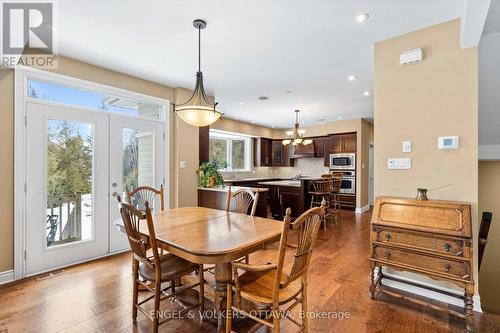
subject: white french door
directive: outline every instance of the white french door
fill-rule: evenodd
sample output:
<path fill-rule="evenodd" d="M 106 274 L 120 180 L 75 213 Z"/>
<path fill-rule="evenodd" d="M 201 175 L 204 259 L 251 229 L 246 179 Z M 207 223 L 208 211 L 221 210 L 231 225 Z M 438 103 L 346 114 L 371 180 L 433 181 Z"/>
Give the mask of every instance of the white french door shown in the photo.
<path fill-rule="evenodd" d="M 164 183 L 165 147 L 164 140 L 165 122 L 148 120 L 63 106 L 27 102 L 26 107 L 27 122 L 26 173 L 26 250 L 25 263 L 26 275 L 31 275 L 76 263 L 126 249 L 129 245 L 123 233 L 116 228 L 114 221 L 120 217 L 116 198 L 118 194 L 125 200 L 124 189 L 145 185 L 157 188 Z M 152 206 L 159 207 L 158 201 Z"/>
<path fill-rule="evenodd" d="M 108 154 L 109 140 L 108 127 L 109 119 L 108 115 L 95 112 L 85 112 L 75 108 L 52 106 L 33 103 L 27 103 L 27 136 L 26 159 L 27 163 L 26 186 L 26 276 L 107 254 L 108 248 L 108 206 L 109 158 Z"/>
<path fill-rule="evenodd" d="M 130 190 L 139 186 L 150 186 L 158 189 L 164 182 L 164 158 L 165 150 L 164 139 L 165 123 L 157 121 L 133 118 L 116 115 L 111 115 L 110 130 L 110 190 L 111 196 L 109 212 L 110 218 L 109 252 L 115 252 L 123 250 L 130 246 L 123 232 L 119 231 L 113 222 L 120 218 L 116 196 L 121 196 L 122 200 L 126 200 L 126 188 Z M 150 203 L 153 207 L 159 207 L 159 195 L 156 202 Z"/>

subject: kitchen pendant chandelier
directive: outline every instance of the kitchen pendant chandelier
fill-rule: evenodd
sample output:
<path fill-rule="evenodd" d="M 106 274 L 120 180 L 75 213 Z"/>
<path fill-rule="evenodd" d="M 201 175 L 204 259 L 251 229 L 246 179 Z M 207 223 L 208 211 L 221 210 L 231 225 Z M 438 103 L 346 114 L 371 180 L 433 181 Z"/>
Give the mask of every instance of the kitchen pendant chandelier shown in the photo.
<path fill-rule="evenodd" d="M 300 110 L 295 110 L 296 118 L 295 126 L 293 130 L 290 130 L 286 132 L 286 133 L 289 138 L 287 139 L 282 140 L 282 144 L 286 146 L 287 145 L 291 144 L 294 146 L 301 144 L 305 146 L 306 146 L 312 143 L 314 141 L 311 139 L 304 139 L 303 136 L 305 134 L 306 130 L 302 129 L 299 128 L 299 114 Z"/>
<path fill-rule="evenodd" d="M 223 114 L 216 109 L 217 103 L 212 105 L 209 101 L 204 89 L 203 82 L 203 75 L 201 71 L 201 30 L 206 28 L 206 22 L 200 19 L 193 20 L 193 25 L 198 31 L 198 70 L 196 74 L 196 82 L 194 92 L 188 101 L 182 104 L 173 104 L 174 112 L 185 122 L 193 126 L 201 127 L 210 125 L 219 119 Z"/>

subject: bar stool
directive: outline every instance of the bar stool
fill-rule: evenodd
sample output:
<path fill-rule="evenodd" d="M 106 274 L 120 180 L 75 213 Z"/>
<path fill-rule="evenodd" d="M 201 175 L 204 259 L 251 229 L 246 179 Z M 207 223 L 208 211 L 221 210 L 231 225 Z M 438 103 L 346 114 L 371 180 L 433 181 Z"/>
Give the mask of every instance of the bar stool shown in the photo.
<path fill-rule="evenodd" d="M 341 208 L 339 199 L 339 195 L 341 187 L 342 181 L 341 177 L 335 175 L 332 179 L 332 189 L 329 198 L 329 205 L 331 212 L 331 213 L 334 217 L 335 221 L 335 223 L 341 222 L 342 221 L 341 212 Z"/>
<path fill-rule="evenodd" d="M 309 192 L 311 195 L 311 201 L 310 208 L 316 207 L 320 207 L 323 200 L 326 200 L 325 213 L 322 217 L 321 215 L 321 220 L 324 224 L 325 231 L 327 227 L 326 224 L 326 218 L 332 214 L 329 212 L 330 202 L 330 197 L 333 187 L 333 179 L 323 179 L 321 180 L 312 181 L 313 191 Z"/>

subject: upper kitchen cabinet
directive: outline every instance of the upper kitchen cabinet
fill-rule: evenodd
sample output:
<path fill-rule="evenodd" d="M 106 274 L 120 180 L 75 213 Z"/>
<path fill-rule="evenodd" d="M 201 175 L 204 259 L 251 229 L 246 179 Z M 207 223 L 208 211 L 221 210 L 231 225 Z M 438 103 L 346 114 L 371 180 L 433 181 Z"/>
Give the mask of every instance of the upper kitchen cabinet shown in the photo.
<path fill-rule="evenodd" d="M 314 151 L 314 156 L 317 157 L 324 157 L 325 151 L 325 144 L 326 138 L 320 137 L 319 138 L 315 138 L 313 139 Z"/>
<path fill-rule="evenodd" d="M 260 166 L 272 166 L 272 140 L 267 138 L 253 138 L 253 164 L 255 167 Z"/>
<path fill-rule="evenodd" d="M 283 162 L 284 158 L 284 148 L 281 142 L 282 141 L 273 140 L 272 143 L 272 165 L 275 166 L 281 166 Z"/>
<path fill-rule="evenodd" d="M 266 138 L 259 138 L 254 141 L 254 166 L 293 166 L 294 162 L 291 158 L 291 151 L 290 146 L 283 146 L 282 141 L 280 140 L 274 140 Z"/>
<path fill-rule="evenodd" d="M 328 144 L 329 146 L 329 153 L 356 152 L 357 148 L 357 142 L 356 133 L 347 133 L 343 134 L 333 134 L 329 136 Z"/>
<path fill-rule="evenodd" d="M 292 149 L 289 145 L 285 146 L 282 144 L 282 140 L 272 140 L 272 154 L 271 152 L 272 160 L 272 165 L 275 166 L 293 166 L 293 160 L 291 160 L 292 150 Z"/>

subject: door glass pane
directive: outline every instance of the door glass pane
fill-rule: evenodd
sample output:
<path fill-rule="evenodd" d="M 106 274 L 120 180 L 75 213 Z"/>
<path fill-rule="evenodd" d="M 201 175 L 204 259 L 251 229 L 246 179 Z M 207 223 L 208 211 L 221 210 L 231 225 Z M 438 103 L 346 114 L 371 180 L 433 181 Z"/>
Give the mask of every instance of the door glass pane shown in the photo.
<path fill-rule="evenodd" d="M 154 176 L 154 132 L 150 131 L 142 131 L 130 128 L 123 128 L 122 134 L 123 150 L 123 180 L 124 190 L 127 188 L 131 190 L 139 186 L 148 186 L 155 187 Z"/>
<path fill-rule="evenodd" d="M 241 170 L 245 169 L 245 140 L 241 140 L 233 139 L 231 140 L 232 148 L 232 169 L 235 170 Z"/>
<path fill-rule="evenodd" d="M 84 240 L 92 239 L 92 205 L 93 171 L 93 124 L 48 119 L 47 129 L 48 142 L 47 151 L 47 200 L 46 223 L 46 243 L 48 247 Z"/>

